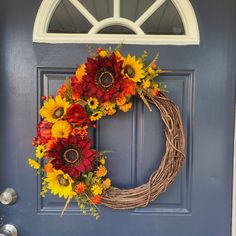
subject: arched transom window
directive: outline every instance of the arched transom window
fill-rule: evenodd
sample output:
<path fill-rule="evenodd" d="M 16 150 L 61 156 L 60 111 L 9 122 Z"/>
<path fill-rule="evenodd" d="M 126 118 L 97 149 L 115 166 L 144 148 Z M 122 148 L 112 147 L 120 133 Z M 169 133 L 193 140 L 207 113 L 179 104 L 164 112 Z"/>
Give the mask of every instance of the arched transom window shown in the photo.
<path fill-rule="evenodd" d="M 189 45 L 199 44 L 199 33 L 197 21 L 195 13 L 189 0 L 43 0 L 37 15 L 34 26 L 33 39 L 34 42 L 54 43 L 113 43 L 136 44 L 150 44 L 154 45 L 163 44 L 182 45 L 191 44 Z"/>

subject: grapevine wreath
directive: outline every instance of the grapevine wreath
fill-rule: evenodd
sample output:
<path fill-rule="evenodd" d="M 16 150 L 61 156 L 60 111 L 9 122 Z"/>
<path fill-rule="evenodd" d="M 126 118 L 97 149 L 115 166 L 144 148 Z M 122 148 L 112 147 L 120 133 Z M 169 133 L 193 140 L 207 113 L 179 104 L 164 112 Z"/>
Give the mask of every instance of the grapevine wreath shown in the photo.
<path fill-rule="evenodd" d="M 158 55 L 148 65 L 146 52 L 139 58 L 129 55 L 123 56 L 118 48 L 114 50 L 110 49 L 106 50 L 99 48 L 96 53 L 91 54 L 86 63 L 82 64 L 76 71 L 75 75 L 66 79 L 64 84 L 59 89 L 56 96 L 47 97 L 42 95 L 43 104 L 40 110 L 41 121 L 37 127 L 37 136 L 33 138 L 32 145 L 36 147 L 36 159 L 29 158 L 28 161 L 30 166 L 37 170 L 42 178 L 42 187 L 41 196 L 44 197 L 47 191 L 66 200 L 63 214 L 71 199 L 75 199 L 84 214 L 89 210 L 95 217 L 99 219 L 98 203 L 114 209 L 128 209 L 146 206 L 156 199 L 158 195 L 165 191 L 175 178 L 182 165 L 184 158 L 184 134 L 182 120 L 178 108 L 164 93 L 165 86 L 155 80 L 163 71 L 157 65 Z M 127 112 L 132 108 L 132 99 L 135 95 L 140 98 L 151 112 L 151 104 L 159 110 L 165 126 L 166 150 L 159 167 L 152 173 L 147 183 L 131 189 L 121 189 L 111 186 L 111 181 L 107 176 L 106 162 L 107 152 L 100 152 L 92 148 L 92 141 L 88 134 L 88 127 L 96 128 L 96 122 L 103 117 L 115 115 L 118 111 Z"/>

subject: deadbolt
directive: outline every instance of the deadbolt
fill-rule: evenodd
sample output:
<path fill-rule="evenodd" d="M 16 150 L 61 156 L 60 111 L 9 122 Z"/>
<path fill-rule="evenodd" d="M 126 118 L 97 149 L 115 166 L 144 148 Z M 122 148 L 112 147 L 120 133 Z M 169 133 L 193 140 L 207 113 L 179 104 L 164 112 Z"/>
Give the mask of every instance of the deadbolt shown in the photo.
<path fill-rule="evenodd" d="M 17 201 L 18 195 L 16 191 L 14 189 L 10 188 L 7 188 L 1 193 L 0 198 L 0 202 L 5 205 L 9 205 L 13 204 Z"/>
<path fill-rule="evenodd" d="M 17 230 L 14 225 L 8 224 L 4 225 L 0 228 L 0 236 L 17 236 Z"/>

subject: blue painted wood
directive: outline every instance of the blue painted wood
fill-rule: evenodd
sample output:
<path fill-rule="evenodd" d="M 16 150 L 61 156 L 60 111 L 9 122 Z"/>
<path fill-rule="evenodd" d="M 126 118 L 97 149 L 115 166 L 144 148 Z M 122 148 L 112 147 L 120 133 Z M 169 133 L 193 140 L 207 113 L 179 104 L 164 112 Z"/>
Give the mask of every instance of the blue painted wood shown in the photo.
<path fill-rule="evenodd" d="M 115 211 L 101 206 L 101 220 L 96 221 L 90 216 L 82 216 L 75 204 L 72 204 L 63 218 L 58 217 L 63 204 L 59 199 L 51 197 L 42 200 L 38 194 L 40 182 L 27 165 L 27 158 L 29 154 L 33 155 L 30 138 L 35 135 L 38 116 L 39 96 L 45 92 L 54 93 L 64 76 L 72 73 L 72 68 L 86 60 L 87 50 L 84 45 L 53 45 L 32 43 L 32 29 L 35 16 L 41 1 L 35 0 L 3 0 L 1 5 L 0 64 L 0 96 L 1 102 L 0 135 L 0 191 L 6 187 L 14 187 L 19 193 L 19 201 L 13 206 L 0 206 L 0 216 L 4 218 L 4 223 L 13 223 L 19 230 L 20 235 L 29 236 L 69 235 L 73 236 L 82 235 L 133 235 L 204 236 L 230 236 L 231 220 L 231 199 L 234 115 L 235 83 L 235 2 L 231 0 L 192 1 L 197 14 L 201 33 L 201 46 L 145 46 L 151 57 L 160 50 L 160 67 L 172 69 L 172 73 L 164 75 L 161 79 L 168 85 L 169 94 L 180 107 L 184 122 L 187 145 L 185 163 L 183 169 L 171 187 L 152 204 L 146 208 L 124 211 Z M 145 182 L 151 172 L 159 162 L 164 149 L 163 130 L 158 111 L 149 113 L 138 99 L 132 111 L 127 114 L 118 114 L 111 120 L 105 119 L 100 123 L 97 134 L 93 134 L 97 146 L 101 149 L 114 149 L 114 153 L 110 155 L 108 165 L 114 184 L 123 187 L 130 187 Z M 139 55 L 144 50 L 144 46 L 124 46 L 123 53 L 129 52 Z"/>

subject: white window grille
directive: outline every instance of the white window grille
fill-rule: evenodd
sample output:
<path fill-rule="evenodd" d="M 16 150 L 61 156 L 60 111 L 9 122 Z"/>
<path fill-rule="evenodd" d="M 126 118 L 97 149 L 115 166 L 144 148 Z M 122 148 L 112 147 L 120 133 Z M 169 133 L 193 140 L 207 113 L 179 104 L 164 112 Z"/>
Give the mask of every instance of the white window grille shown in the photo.
<path fill-rule="evenodd" d="M 189 0 L 170 0 L 176 9 L 182 21 L 184 29 L 184 34 L 148 34 L 142 29 L 142 25 L 168 0 L 156 0 L 134 21 L 121 16 L 121 0 L 113 0 L 113 16 L 100 20 L 97 19 L 81 2 L 81 0 L 68 0 L 81 15 L 91 24 L 91 28 L 85 33 L 68 33 L 50 32 L 48 31 L 50 23 L 54 13 L 61 2 L 61 0 L 43 0 L 36 17 L 33 34 L 33 42 L 48 43 L 112 43 L 116 44 L 120 43 L 129 44 L 140 44 L 163 45 L 196 45 L 200 43 L 199 30 L 196 16 L 192 6 Z M 121 26 L 126 28 L 133 32 L 133 34 L 124 34 L 120 33 L 112 34 L 108 34 L 98 33 L 107 27 L 111 27 L 113 26 Z M 127 4 L 129 4 L 129 0 L 127 0 Z M 100 0 L 93 0 L 98 1 Z"/>

